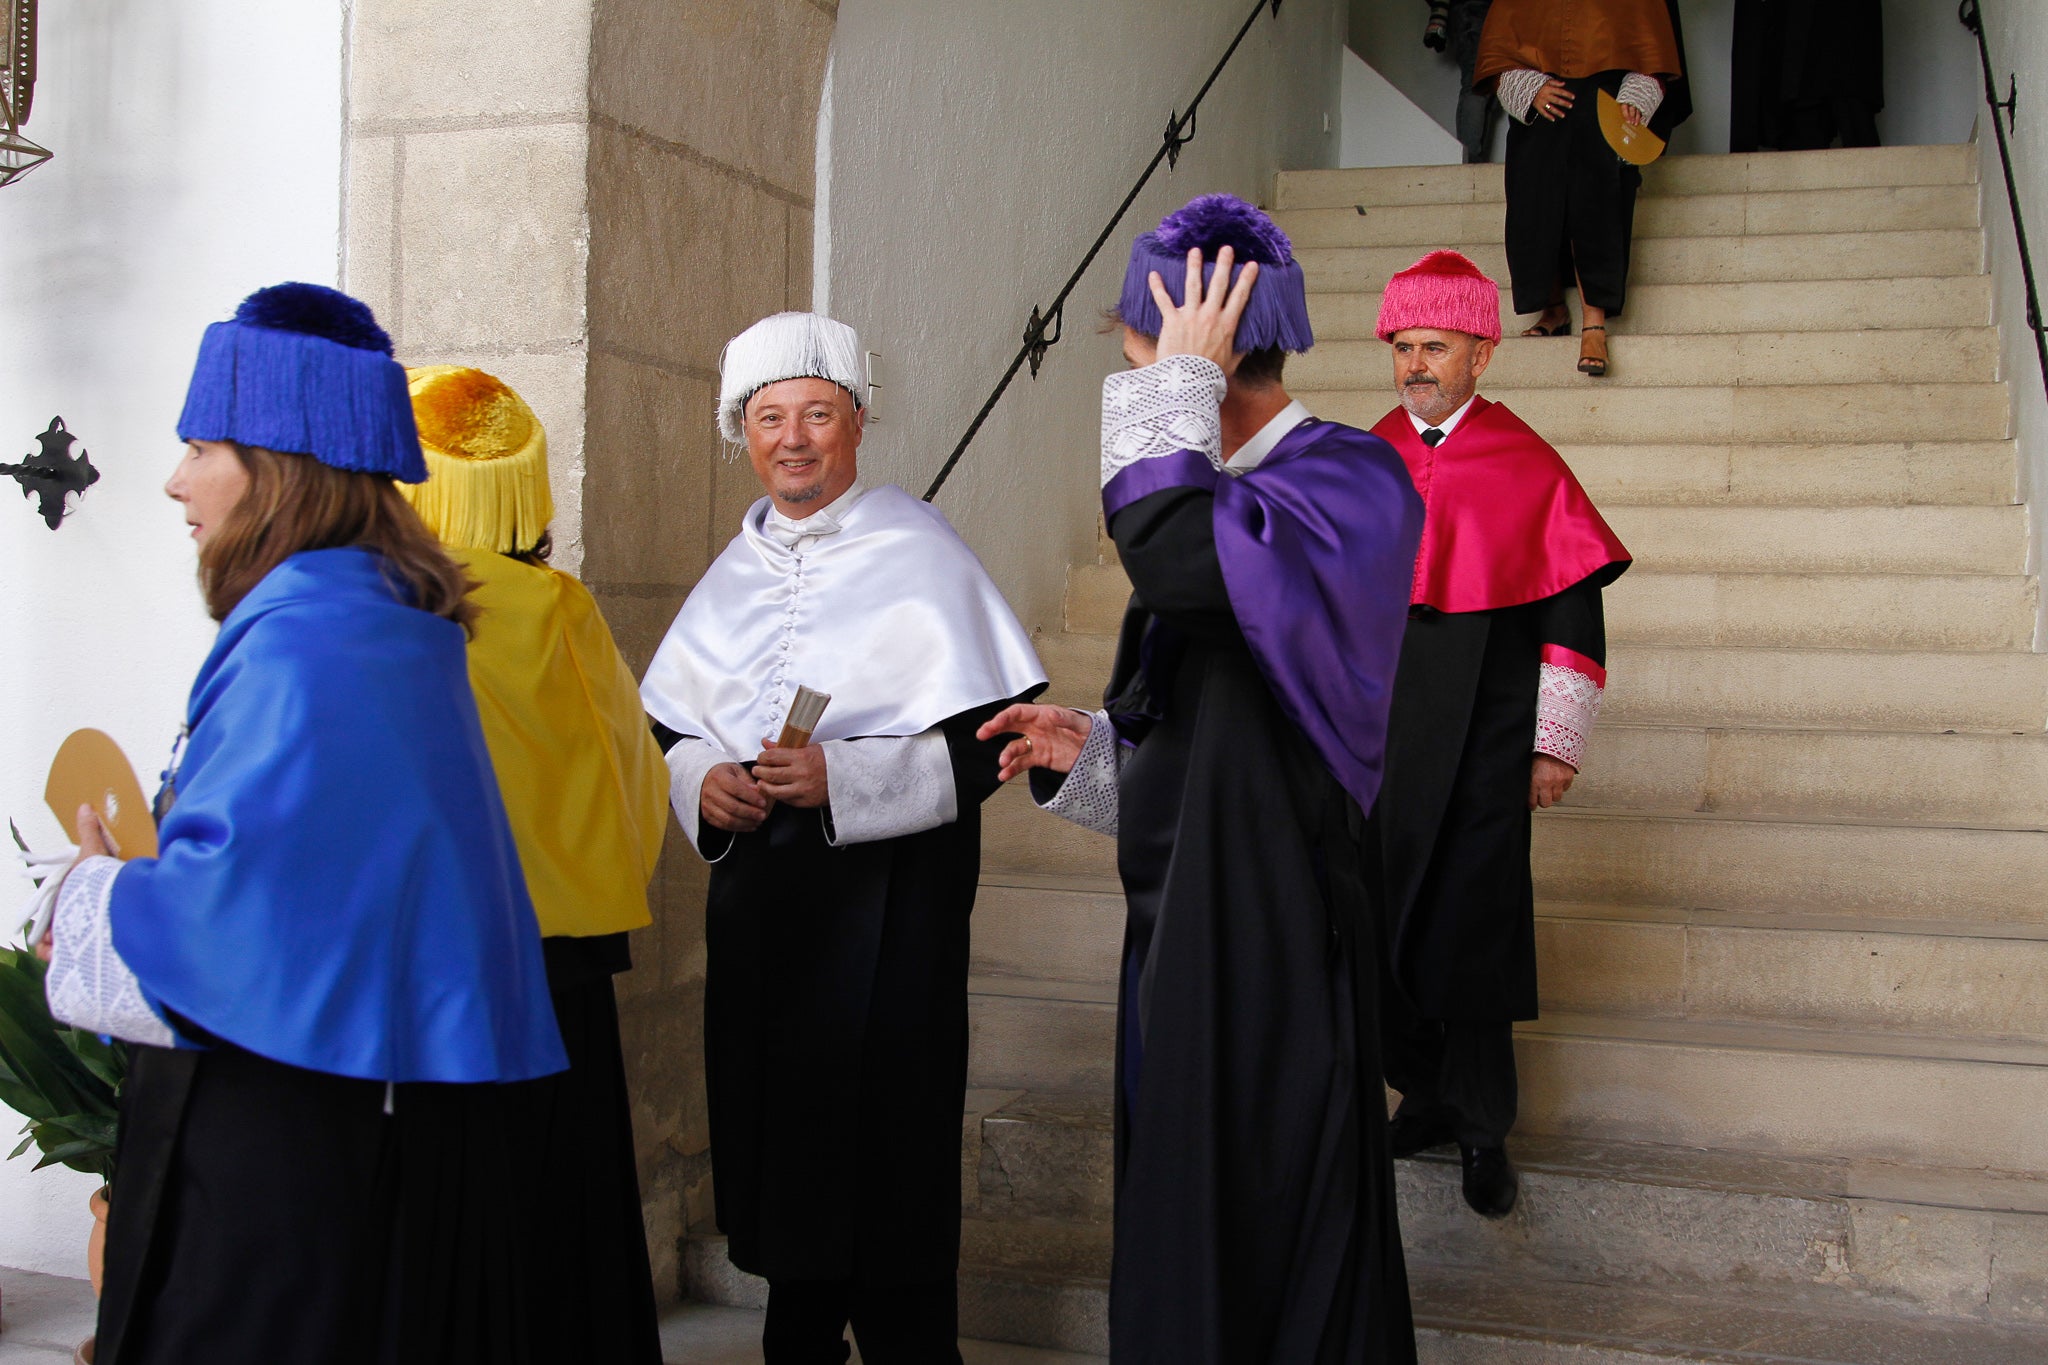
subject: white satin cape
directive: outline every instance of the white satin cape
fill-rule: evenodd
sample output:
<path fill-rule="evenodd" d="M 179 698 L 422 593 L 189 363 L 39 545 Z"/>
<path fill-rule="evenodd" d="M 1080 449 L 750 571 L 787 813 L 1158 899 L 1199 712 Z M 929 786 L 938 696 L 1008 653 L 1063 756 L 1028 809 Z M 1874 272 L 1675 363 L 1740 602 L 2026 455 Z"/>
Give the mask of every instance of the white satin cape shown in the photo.
<path fill-rule="evenodd" d="M 1042 687 L 1047 677 L 1026 634 L 980 562 L 938 511 L 890 484 L 869 491 L 838 518 L 842 529 L 785 547 L 762 531 L 771 502 L 765 496 L 748 510 L 741 529 L 693 590 L 658 648 L 640 687 L 648 714 L 680 734 L 707 739 L 740 761 L 757 757 L 764 738 L 778 734 L 799 684 L 832 695 L 814 740 L 917 735 L 955 714 Z"/>

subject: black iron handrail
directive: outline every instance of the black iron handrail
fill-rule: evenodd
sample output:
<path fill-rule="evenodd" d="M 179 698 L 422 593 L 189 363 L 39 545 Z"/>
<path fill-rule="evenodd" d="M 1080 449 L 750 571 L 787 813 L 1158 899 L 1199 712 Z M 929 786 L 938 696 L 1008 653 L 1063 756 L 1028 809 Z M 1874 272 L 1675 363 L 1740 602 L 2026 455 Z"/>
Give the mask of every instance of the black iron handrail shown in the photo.
<path fill-rule="evenodd" d="M 2025 289 L 2027 327 L 2032 331 L 2044 385 L 2048 389 L 2048 327 L 2044 325 L 2023 215 L 2017 191 L 2007 133 L 2016 122 L 2016 74 L 2010 74 L 2006 99 L 1999 101 L 1978 0 L 1961 0 L 1958 13 L 1959 21 L 1975 35 L 1983 73 L 1985 99 L 1992 113 L 1992 122 L 2001 161 Z"/>
<path fill-rule="evenodd" d="M 1033 306 L 1019 350 L 923 495 L 927 503 L 934 499 L 1021 368 L 1028 363 L 1035 380 L 1047 351 L 1061 339 L 1065 303 L 1162 162 L 1175 169 L 1180 150 L 1195 137 L 1197 109 L 1263 12 L 1269 9 L 1277 17 L 1283 0 L 1256 0 L 1247 18 L 1184 112 L 1172 113 L 1158 149 L 1048 308 Z"/>

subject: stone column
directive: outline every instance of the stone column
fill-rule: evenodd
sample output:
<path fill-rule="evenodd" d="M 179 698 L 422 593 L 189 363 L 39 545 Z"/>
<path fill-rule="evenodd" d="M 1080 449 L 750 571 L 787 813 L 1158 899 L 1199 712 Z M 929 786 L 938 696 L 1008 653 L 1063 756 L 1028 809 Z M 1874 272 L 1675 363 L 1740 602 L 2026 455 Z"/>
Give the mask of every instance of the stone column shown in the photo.
<path fill-rule="evenodd" d="M 837 0 L 735 0 L 681 6 L 666 0 L 355 0 L 349 47 L 348 178 L 342 280 L 384 319 L 406 363 L 470 363 L 504 377 L 530 401 L 549 431 L 559 565 L 585 577 L 635 671 L 643 669 L 666 624 L 759 491 L 745 460 L 729 461 L 714 430 L 717 366 L 724 340 L 763 314 L 810 303 L 815 123 Z M 621 1012 L 657 1289 L 670 1298 L 680 1290 L 680 1241 L 690 1225 L 710 1219 L 710 1168 L 702 1073 L 703 907 L 707 871 L 675 829 L 652 891 L 655 925 L 634 937 L 635 970 L 620 981 Z"/>

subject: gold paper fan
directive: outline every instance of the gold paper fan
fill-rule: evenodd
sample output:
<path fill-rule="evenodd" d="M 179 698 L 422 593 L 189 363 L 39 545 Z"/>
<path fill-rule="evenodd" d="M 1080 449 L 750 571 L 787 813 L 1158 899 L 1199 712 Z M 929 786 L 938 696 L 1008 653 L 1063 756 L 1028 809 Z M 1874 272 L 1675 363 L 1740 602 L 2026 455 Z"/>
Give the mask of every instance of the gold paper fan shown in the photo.
<path fill-rule="evenodd" d="M 1662 155 L 1666 148 L 1666 142 L 1653 133 L 1644 125 L 1631 125 L 1624 119 L 1621 103 L 1604 89 L 1598 92 L 1597 114 L 1602 134 L 1621 160 L 1637 166 L 1648 165 Z"/>

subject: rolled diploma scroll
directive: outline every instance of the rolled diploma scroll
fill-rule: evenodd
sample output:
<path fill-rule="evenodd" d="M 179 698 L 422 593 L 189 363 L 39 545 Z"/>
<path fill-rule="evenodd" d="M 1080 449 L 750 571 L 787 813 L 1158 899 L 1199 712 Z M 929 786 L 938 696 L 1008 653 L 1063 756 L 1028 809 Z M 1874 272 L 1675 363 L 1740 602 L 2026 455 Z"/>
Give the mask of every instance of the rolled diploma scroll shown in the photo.
<path fill-rule="evenodd" d="M 831 699 L 830 695 L 799 685 L 776 747 L 785 748 L 800 748 L 808 745 L 818 723 Z"/>

